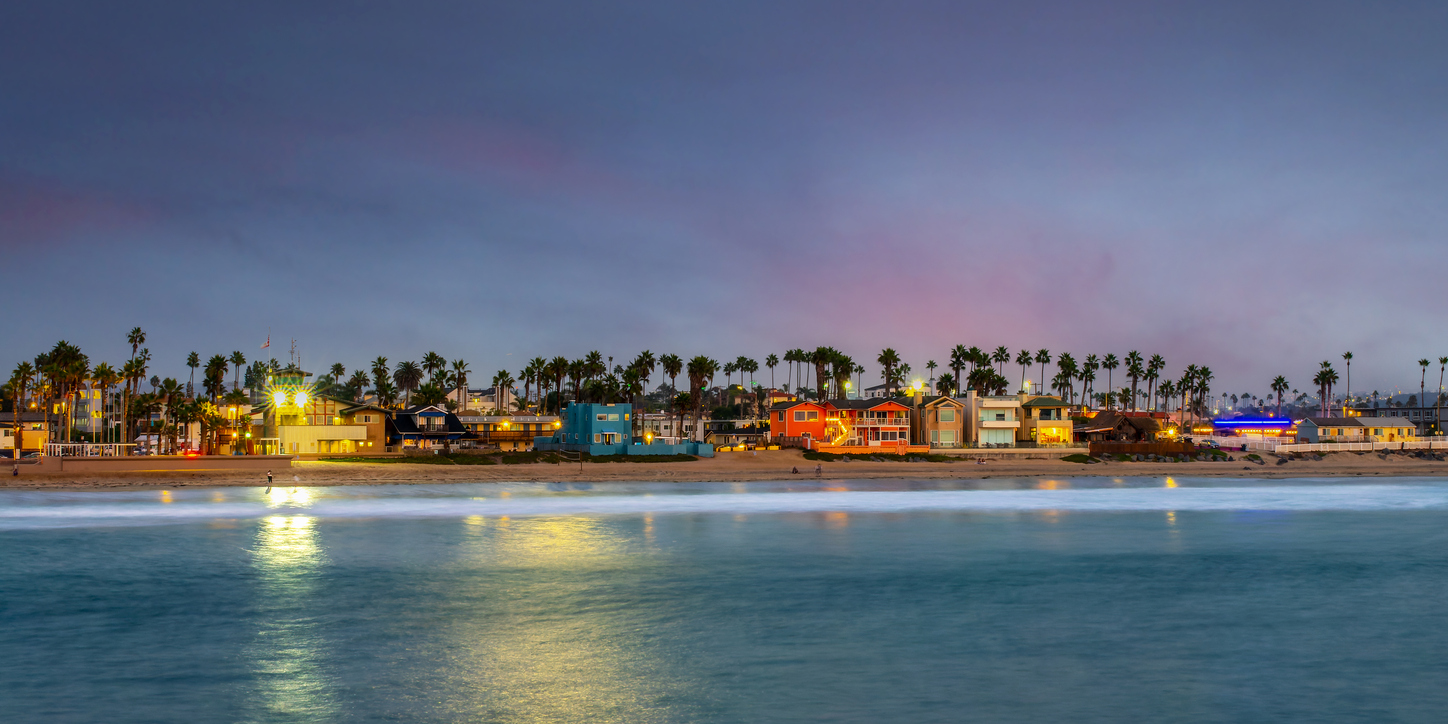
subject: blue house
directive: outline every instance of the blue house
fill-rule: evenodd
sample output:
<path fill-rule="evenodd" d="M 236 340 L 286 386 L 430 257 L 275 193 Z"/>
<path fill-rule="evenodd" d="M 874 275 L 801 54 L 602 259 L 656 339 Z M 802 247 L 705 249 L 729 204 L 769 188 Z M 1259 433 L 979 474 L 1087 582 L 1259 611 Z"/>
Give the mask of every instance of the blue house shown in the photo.
<path fill-rule="evenodd" d="M 649 443 L 632 435 L 632 405 L 627 403 L 608 404 L 596 403 L 569 403 L 560 414 L 561 426 L 553 435 L 534 437 L 535 450 L 552 451 L 586 452 L 592 455 L 663 455 L 684 454 L 713 457 L 713 445 L 691 442 L 673 445 Z"/>

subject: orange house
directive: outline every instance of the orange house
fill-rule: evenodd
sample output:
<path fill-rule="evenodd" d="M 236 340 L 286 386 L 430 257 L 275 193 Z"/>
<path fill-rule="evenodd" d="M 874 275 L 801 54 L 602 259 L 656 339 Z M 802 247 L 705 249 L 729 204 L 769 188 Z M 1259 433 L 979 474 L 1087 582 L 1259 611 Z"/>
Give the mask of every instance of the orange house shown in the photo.
<path fill-rule="evenodd" d="M 778 403 L 772 406 L 769 411 L 771 440 L 778 437 L 808 438 L 812 441 L 824 438 L 826 433 L 826 409 L 824 405 L 814 402 L 796 400 Z"/>
<path fill-rule="evenodd" d="M 831 445 L 857 447 L 884 447 L 891 448 L 910 444 L 910 407 L 888 398 L 867 398 L 863 399 L 833 400 L 826 401 L 827 421 L 832 428 L 827 431 L 831 438 L 825 442 Z"/>

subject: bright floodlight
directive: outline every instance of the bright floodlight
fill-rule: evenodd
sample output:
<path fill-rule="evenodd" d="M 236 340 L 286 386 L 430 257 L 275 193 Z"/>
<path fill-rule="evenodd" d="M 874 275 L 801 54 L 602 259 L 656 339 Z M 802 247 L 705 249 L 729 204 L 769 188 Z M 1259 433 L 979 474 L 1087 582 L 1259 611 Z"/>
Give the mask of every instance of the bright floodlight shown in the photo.
<path fill-rule="evenodd" d="M 308 402 L 308 394 L 304 391 L 298 391 L 295 396 L 295 404 L 299 407 L 304 407 Z"/>
<path fill-rule="evenodd" d="M 274 405 L 278 407 L 285 406 L 287 401 L 285 393 L 281 391 L 275 391 L 272 396 Z"/>

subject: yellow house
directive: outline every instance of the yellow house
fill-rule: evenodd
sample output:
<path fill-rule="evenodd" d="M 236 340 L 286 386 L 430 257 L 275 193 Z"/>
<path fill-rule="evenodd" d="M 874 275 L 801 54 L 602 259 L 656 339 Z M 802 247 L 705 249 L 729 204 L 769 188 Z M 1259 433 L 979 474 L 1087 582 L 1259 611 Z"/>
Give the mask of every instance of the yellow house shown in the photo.
<path fill-rule="evenodd" d="M 49 432 L 45 427 L 45 416 L 39 412 L 22 412 L 20 418 L 22 454 L 42 450 L 49 439 Z M 15 446 L 15 424 L 13 414 L 0 412 L 0 450 L 3 457 L 17 457 L 14 452 Z"/>
<path fill-rule="evenodd" d="M 1074 424 L 1068 413 L 1068 404 L 1057 397 L 1023 395 L 1022 409 L 1024 413 L 1024 424 L 1021 429 L 1022 441 L 1053 445 L 1073 443 Z"/>
<path fill-rule="evenodd" d="M 1354 417 L 1353 419 L 1363 427 L 1363 436 L 1372 442 L 1409 442 L 1417 439 L 1417 427 L 1414 422 L 1406 418 L 1384 417 Z"/>

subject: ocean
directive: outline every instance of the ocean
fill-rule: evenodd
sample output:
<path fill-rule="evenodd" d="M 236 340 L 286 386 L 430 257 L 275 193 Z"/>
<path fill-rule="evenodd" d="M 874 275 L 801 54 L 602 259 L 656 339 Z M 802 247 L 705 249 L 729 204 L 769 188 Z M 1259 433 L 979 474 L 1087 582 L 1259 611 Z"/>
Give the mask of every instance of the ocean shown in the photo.
<path fill-rule="evenodd" d="M 954 481 L 798 481 L 738 484 L 519 484 L 172 489 L 70 492 L 0 491 L 0 722 L 1441 722 L 1448 713 L 1448 484 L 1434 478 L 1376 481 L 1130 478 Z"/>

